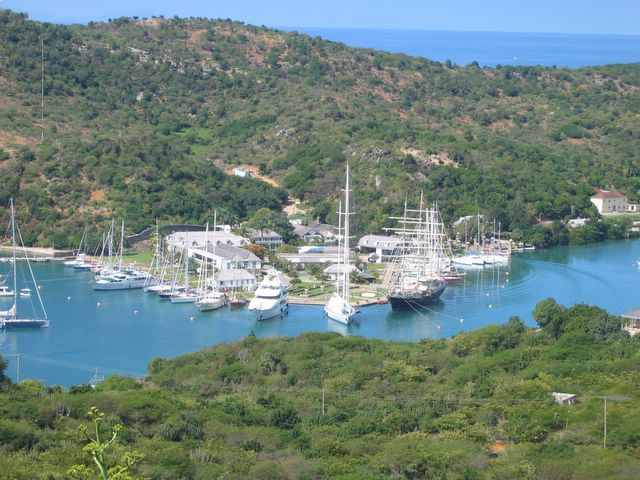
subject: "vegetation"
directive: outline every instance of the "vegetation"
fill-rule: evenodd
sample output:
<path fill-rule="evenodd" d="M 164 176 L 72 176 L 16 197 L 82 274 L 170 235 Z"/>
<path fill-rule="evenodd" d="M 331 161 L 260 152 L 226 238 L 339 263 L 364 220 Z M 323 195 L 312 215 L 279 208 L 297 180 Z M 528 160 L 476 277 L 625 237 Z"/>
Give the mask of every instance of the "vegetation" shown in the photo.
<path fill-rule="evenodd" d="M 151 225 L 156 217 L 166 221 L 211 222 L 213 208 L 218 208 L 223 221 L 235 223 L 261 208 L 280 211 L 286 192 L 259 181 L 225 175 L 231 166 L 248 163 L 311 206 L 312 217 L 333 220 L 346 160 L 352 165 L 354 188 L 354 235 L 380 230 L 390 213 L 399 214 L 406 196 L 415 200 L 422 189 L 430 201 L 438 201 L 447 221 L 480 211 L 489 219 L 496 218 L 506 230 L 532 236 L 531 226 L 539 220 L 556 220 L 593 214 L 589 199 L 594 186 L 616 188 L 638 201 L 640 126 L 640 65 L 615 65 L 574 70 L 558 68 L 460 65 L 354 48 L 292 32 L 281 32 L 225 20 L 162 18 L 139 19 L 121 18 L 105 23 L 63 26 L 29 21 L 26 16 L 3 10 L 0 14 L 0 175 L 7 180 L 0 185 L 0 202 L 16 197 L 27 243 L 76 246 L 85 221 L 94 226 L 114 214 L 124 218 L 132 231 Z M 40 125 L 40 38 L 44 44 L 44 125 Z"/>
<path fill-rule="evenodd" d="M 67 392 L 32 381 L 13 384 L 4 378 L 0 395 L 0 478 L 25 479 L 64 478 L 67 470 L 95 467 L 88 455 L 87 438 L 77 432 L 91 406 L 99 409 L 101 425 L 116 428 L 117 438 L 104 453 L 103 464 L 124 467 L 128 458 L 137 462 L 127 474 L 156 479 L 270 478 L 314 478 L 565 479 L 638 478 L 640 438 L 640 341 L 620 331 L 620 320 L 593 306 L 579 305 L 567 308 L 547 298 L 533 312 L 542 329 L 530 330 L 515 316 L 503 325 L 494 325 L 445 340 L 425 340 L 412 344 L 312 333 L 293 338 L 256 339 L 252 334 L 240 341 L 169 360 L 154 358 L 144 380 L 110 377 L 95 388 L 76 386 Z M 577 405 L 561 405 L 554 403 L 551 392 L 577 393 Z M 607 445 L 603 443 L 604 395 L 607 399 Z"/>

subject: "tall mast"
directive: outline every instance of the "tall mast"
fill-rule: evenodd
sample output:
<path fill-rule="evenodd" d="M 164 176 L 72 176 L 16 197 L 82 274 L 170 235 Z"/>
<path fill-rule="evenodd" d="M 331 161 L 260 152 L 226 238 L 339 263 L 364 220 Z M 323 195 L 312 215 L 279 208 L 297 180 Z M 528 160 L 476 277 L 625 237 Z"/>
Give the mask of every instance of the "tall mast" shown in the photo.
<path fill-rule="evenodd" d="M 13 288 L 14 304 L 14 308 L 16 308 L 16 316 L 17 314 L 17 271 L 16 248 L 16 238 L 15 217 L 13 199 L 10 199 L 11 213 L 12 237 L 13 269 Z"/>
<path fill-rule="evenodd" d="M 345 201 L 344 212 L 344 229 L 343 262 L 343 278 L 344 282 L 343 289 L 343 297 L 345 301 L 349 302 L 349 275 L 348 271 L 349 259 L 349 229 L 350 223 L 349 218 L 350 214 L 349 211 L 349 195 L 350 191 L 349 186 L 349 166 L 347 163 L 346 174 Z"/>
<path fill-rule="evenodd" d="M 340 233 L 342 230 L 342 201 L 339 202 L 338 219 L 338 252 L 339 264 L 343 262 L 343 253 L 344 233 L 341 237 Z M 340 295 L 340 288 L 341 274 L 338 269 L 336 276 L 336 294 Z"/>
<path fill-rule="evenodd" d="M 124 234 L 124 220 L 122 220 L 121 229 L 120 247 L 119 250 L 120 250 L 119 255 L 119 270 L 122 271 L 123 258 L 123 254 Z"/>

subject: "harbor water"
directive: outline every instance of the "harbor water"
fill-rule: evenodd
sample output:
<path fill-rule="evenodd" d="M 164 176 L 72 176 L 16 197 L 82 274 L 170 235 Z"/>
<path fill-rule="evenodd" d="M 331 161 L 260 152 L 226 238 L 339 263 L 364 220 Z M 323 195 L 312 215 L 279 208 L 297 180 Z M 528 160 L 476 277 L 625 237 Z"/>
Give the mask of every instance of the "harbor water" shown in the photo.
<path fill-rule="evenodd" d="M 322 307 L 293 305 L 286 316 L 260 322 L 253 320 L 246 308 L 236 310 L 227 308 L 200 314 L 193 304 L 173 304 L 141 290 L 115 291 L 95 291 L 90 288 L 91 273 L 75 271 L 58 263 L 33 264 L 33 268 L 50 321 L 50 328 L 16 329 L 0 330 L 0 352 L 9 363 L 7 374 L 13 379 L 38 379 L 46 384 L 67 386 L 89 382 L 97 371 L 99 377 L 115 374 L 140 376 L 145 373 L 148 362 L 154 357 L 168 358 L 242 338 L 253 331 L 257 337 L 290 336 L 313 331 L 334 331 L 341 334 L 414 342 L 424 338 L 450 337 L 462 331 L 476 329 L 492 323 L 503 323 L 516 314 L 530 325 L 534 325 L 531 312 L 538 301 L 551 296 L 564 305 L 579 303 L 595 304 L 614 314 L 620 314 L 640 304 L 640 270 L 637 262 L 640 258 L 640 239 L 577 247 L 560 247 L 513 256 L 511 265 L 467 271 L 465 283 L 449 286 L 439 302 L 426 309 L 392 313 L 388 305 L 376 305 L 362 308 L 358 316 L 358 325 L 346 327 L 324 318 Z M 0 310 L 9 309 L 11 298 L 0 298 Z M 0 264 L 0 273 L 6 275 L 10 264 Z"/>

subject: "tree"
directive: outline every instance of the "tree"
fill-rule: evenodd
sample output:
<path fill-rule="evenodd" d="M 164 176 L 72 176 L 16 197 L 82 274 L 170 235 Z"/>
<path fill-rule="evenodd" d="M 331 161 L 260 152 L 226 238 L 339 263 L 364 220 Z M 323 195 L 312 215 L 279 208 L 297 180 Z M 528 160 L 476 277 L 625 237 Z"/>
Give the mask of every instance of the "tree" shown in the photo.
<path fill-rule="evenodd" d="M 554 298 L 548 298 L 538 303 L 534 309 L 533 313 L 533 317 L 543 330 L 547 331 L 552 334 L 556 339 L 563 332 L 563 326 L 567 319 L 566 311 L 566 307 L 557 303 Z"/>
<path fill-rule="evenodd" d="M 281 235 L 286 243 L 293 237 L 293 228 L 284 214 L 267 208 L 260 208 L 246 220 L 246 227 L 262 231 L 269 229 L 272 230 Z"/>

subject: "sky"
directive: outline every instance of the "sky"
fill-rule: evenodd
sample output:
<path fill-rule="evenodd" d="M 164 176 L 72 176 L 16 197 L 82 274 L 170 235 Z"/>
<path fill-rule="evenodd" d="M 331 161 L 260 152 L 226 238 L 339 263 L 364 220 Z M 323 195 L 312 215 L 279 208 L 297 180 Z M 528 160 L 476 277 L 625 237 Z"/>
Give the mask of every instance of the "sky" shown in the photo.
<path fill-rule="evenodd" d="M 91 20 L 105 20 L 122 16 L 148 17 L 154 15 L 189 17 L 229 18 L 252 24 L 273 27 L 308 27 L 468 31 L 588 33 L 640 35 L 640 0 L 331 0 L 117 0 L 0 0 L 0 7 L 28 13 L 31 19 L 61 23 L 85 23 Z"/>

